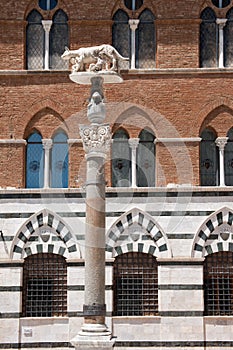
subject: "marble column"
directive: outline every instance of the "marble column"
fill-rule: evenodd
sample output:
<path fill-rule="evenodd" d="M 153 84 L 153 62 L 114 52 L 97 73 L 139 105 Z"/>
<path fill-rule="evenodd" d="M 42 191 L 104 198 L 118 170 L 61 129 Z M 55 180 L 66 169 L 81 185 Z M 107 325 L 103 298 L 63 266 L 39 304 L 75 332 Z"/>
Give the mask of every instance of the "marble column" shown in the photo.
<path fill-rule="evenodd" d="M 49 188 L 50 186 L 50 150 L 52 147 L 52 143 L 53 145 L 52 139 L 42 139 L 42 143 L 44 150 L 44 188 Z"/>
<path fill-rule="evenodd" d="M 227 19 L 223 18 L 218 18 L 217 17 L 216 22 L 218 26 L 219 34 L 219 60 L 218 64 L 219 68 L 224 68 L 224 36 L 223 29 L 226 23 Z"/>
<path fill-rule="evenodd" d="M 137 28 L 139 23 L 139 19 L 131 19 L 129 20 L 129 24 L 131 31 L 131 62 L 130 69 L 135 69 L 136 63 L 136 59 L 135 54 L 136 50 L 135 33 L 135 32 Z"/>
<path fill-rule="evenodd" d="M 110 331 L 105 323 L 106 308 L 105 301 L 105 161 L 110 149 L 112 138 L 110 124 L 103 124 L 105 117 L 105 105 L 103 97 L 103 78 L 99 76 L 95 76 L 91 78 L 91 95 L 89 101 L 87 113 L 88 118 L 91 123 L 90 125 L 80 125 L 80 134 L 86 155 L 87 166 L 86 177 L 86 220 L 85 243 L 85 283 L 84 304 L 83 308 L 84 320 L 81 330 L 75 338 L 71 342 L 77 349 L 86 350 L 96 348 L 112 349 L 115 341 Z M 75 77 L 81 80 L 83 75 Z"/>
<path fill-rule="evenodd" d="M 137 171 L 136 167 L 137 163 L 137 157 L 136 159 L 137 154 L 136 153 L 139 142 L 139 138 L 132 138 L 128 140 L 131 151 L 131 177 L 132 175 L 131 185 L 133 188 L 137 187 Z"/>
<path fill-rule="evenodd" d="M 52 24 L 52 20 L 42 20 L 42 24 L 45 32 L 45 49 L 44 64 L 44 68 L 45 70 L 49 70 L 49 35 Z"/>
<path fill-rule="evenodd" d="M 218 137 L 215 142 L 219 149 L 219 170 L 220 174 L 219 179 L 219 186 L 225 186 L 225 178 L 224 161 L 224 150 L 225 146 L 227 143 L 228 137 Z"/>

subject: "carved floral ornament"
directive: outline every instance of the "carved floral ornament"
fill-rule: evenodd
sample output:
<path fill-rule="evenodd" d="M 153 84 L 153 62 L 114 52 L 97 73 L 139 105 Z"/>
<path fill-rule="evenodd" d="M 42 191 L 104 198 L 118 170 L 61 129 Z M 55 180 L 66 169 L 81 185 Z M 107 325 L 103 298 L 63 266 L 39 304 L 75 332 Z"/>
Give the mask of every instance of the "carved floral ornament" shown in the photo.
<path fill-rule="evenodd" d="M 92 125 L 88 126 L 84 125 L 80 126 L 80 133 L 82 140 L 85 152 L 87 153 L 92 152 L 101 152 L 106 153 L 109 151 L 111 143 L 111 136 L 110 125 L 108 124 L 103 124 L 101 125 Z"/>

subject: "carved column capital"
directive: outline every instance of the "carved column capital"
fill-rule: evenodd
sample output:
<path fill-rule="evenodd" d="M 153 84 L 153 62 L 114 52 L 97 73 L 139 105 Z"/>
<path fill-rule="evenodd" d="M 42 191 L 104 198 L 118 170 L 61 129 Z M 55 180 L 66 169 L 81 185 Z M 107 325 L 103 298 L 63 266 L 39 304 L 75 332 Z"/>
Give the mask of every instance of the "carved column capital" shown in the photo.
<path fill-rule="evenodd" d="M 53 20 L 42 20 L 43 30 L 44 28 L 45 32 L 50 32 L 51 27 L 53 22 L 51 21 Z"/>
<path fill-rule="evenodd" d="M 109 151 L 111 143 L 111 135 L 110 126 L 109 124 L 105 124 L 97 125 L 94 124 L 89 126 L 83 125 L 80 126 L 80 135 L 82 139 L 84 149 L 87 154 L 91 152 L 98 152 L 106 154 Z"/>
<path fill-rule="evenodd" d="M 46 150 L 50 150 L 52 146 L 53 142 L 52 143 L 52 139 L 42 139 L 42 144 L 44 149 Z"/>
<path fill-rule="evenodd" d="M 223 29 L 227 21 L 227 19 L 225 18 L 217 18 L 216 20 L 216 24 L 220 26 L 218 27 L 221 29 Z"/>
<path fill-rule="evenodd" d="M 130 138 L 128 141 L 130 148 L 134 151 L 137 149 L 139 142 L 140 139 L 138 138 Z"/>
<path fill-rule="evenodd" d="M 137 31 L 136 30 L 140 21 L 139 19 L 129 19 L 129 23 L 128 21 L 131 30 L 133 31 Z"/>
<path fill-rule="evenodd" d="M 224 151 L 224 149 L 228 139 L 228 137 L 218 137 L 215 141 L 216 145 L 218 146 L 220 151 Z"/>

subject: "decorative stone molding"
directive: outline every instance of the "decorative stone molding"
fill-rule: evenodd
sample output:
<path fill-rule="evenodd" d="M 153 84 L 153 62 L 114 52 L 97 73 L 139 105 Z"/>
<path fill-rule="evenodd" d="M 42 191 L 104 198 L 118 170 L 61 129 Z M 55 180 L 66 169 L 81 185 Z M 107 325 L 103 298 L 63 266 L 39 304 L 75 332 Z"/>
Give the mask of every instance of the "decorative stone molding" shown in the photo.
<path fill-rule="evenodd" d="M 42 139 L 42 144 L 44 149 L 46 150 L 50 150 L 52 146 L 53 142 L 52 143 L 52 139 Z"/>
<path fill-rule="evenodd" d="M 0 144 L 25 144 L 26 146 L 27 142 L 27 141 L 23 139 L 1 139 L 0 142 Z"/>
<path fill-rule="evenodd" d="M 189 137 L 191 138 L 185 137 L 187 138 L 157 138 L 155 139 L 155 143 L 161 142 L 162 143 L 178 143 L 195 142 L 201 142 L 202 139 L 199 137 Z"/>
<path fill-rule="evenodd" d="M 139 142 L 140 139 L 138 138 L 130 138 L 128 141 L 129 145 L 133 152 L 134 151 L 137 149 Z"/>
<path fill-rule="evenodd" d="M 111 143 L 111 137 L 110 124 L 94 125 L 96 124 L 88 126 L 86 125 L 81 125 L 80 128 L 80 133 L 85 151 L 87 154 L 91 152 L 99 152 L 106 153 L 109 151 Z"/>
<path fill-rule="evenodd" d="M 224 151 L 225 146 L 227 143 L 228 137 L 218 137 L 215 141 L 216 144 L 220 151 Z"/>
<path fill-rule="evenodd" d="M 53 22 L 51 21 L 53 20 L 42 20 L 43 30 L 44 28 L 45 32 L 50 32 L 51 27 Z"/>

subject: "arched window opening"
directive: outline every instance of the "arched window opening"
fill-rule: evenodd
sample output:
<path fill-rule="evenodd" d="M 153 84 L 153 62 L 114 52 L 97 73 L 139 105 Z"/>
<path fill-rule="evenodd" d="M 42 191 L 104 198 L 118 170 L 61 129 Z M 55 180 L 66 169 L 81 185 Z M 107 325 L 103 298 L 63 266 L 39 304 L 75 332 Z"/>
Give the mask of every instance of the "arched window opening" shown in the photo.
<path fill-rule="evenodd" d="M 143 4 L 143 0 L 124 0 L 124 3 L 127 8 L 134 11 L 139 9 Z"/>
<path fill-rule="evenodd" d="M 67 265 L 64 257 L 50 253 L 38 253 L 40 254 L 31 255 L 25 259 L 23 270 L 23 295 L 22 293 L 23 300 L 22 305 L 23 317 L 43 317 L 66 316 L 67 312 Z"/>
<path fill-rule="evenodd" d="M 40 134 L 36 132 L 35 132 L 29 136 L 27 140 L 26 155 L 26 188 L 39 188 L 43 187 L 44 181 L 44 155 L 42 143 L 42 138 Z"/>
<path fill-rule="evenodd" d="M 57 5 L 57 0 L 39 0 L 39 7 L 43 10 L 48 11 L 54 9 Z"/>
<path fill-rule="evenodd" d="M 201 185 L 204 186 L 214 186 L 218 185 L 219 181 L 219 171 L 218 173 L 219 165 L 219 153 L 217 147 L 215 143 L 216 138 L 216 134 L 211 130 L 207 128 L 202 132 L 201 136 L 202 140 L 200 146 L 200 175 Z"/>
<path fill-rule="evenodd" d="M 227 20 L 223 30 L 224 30 L 224 66 L 227 67 L 232 67 L 233 65 L 233 21 L 233 8 L 232 8 L 228 11 L 227 16 Z"/>
<path fill-rule="evenodd" d="M 112 29 L 112 43 L 113 45 L 120 54 L 124 57 L 130 57 L 131 54 L 130 49 L 130 36 L 129 23 L 128 25 L 129 18 L 127 14 L 122 10 L 118 10 L 115 14 L 113 18 L 114 23 Z M 129 67 L 129 62 L 125 61 L 121 61 L 123 62 L 120 62 L 120 68 L 123 69 L 128 69 Z"/>
<path fill-rule="evenodd" d="M 155 146 L 154 142 L 155 138 L 153 134 L 147 130 L 143 129 L 145 130 L 142 130 L 139 136 L 139 142 L 137 156 L 137 186 L 140 187 L 151 187 L 155 186 Z"/>
<path fill-rule="evenodd" d="M 63 132 L 59 132 L 54 136 L 53 141 L 52 153 L 51 162 L 51 187 L 54 188 L 67 188 L 68 186 L 68 162 L 69 164 L 68 150 L 67 135 Z"/>
<path fill-rule="evenodd" d="M 222 251 L 222 252 L 215 253 L 207 256 L 204 263 L 204 289 L 205 311 L 205 315 L 212 316 L 226 316 L 233 315 L 233 252 Z"/>
<path fill-rule="evenodd" d="M 216 23 L 216 16 L 214 12 L 211 8 L 207 7 L 206 9 L 202 11 L 201 15 L 200 36 L 200 67 L 214 67 L 218 66 L 218 27 Z"/>
<path fill-rule="evenodd" d="M 222 8 L 227 7 L 230 3 L 231 0 L 212 0 L 213 5 L 217 7 L 218 8 Z"/>
<path fill-rule="evenodd" d="M 156 258 L 149 254 L 138 252 L 130 252 L 117 256 L 114 262 L 114 279 L 113 283 L 114 303 L 114 316 L 152 316 L 158 314 L 158 280 L 157 263 Z"/>
<path fill-rule="evenodd" d="M 227 144 L 225 145 L 224 154 L 224 165 L 225 181 L 225 185 L 229 186 L 233 186 L 233 128 L 231 128 L 228 132 L 227 136 L 228 138 Z"/>
<path fill-rule="evenodd" d="M 50 32 L 50 46 L 49 44 L 50 50 L 49 54 L 50 58 L 50 68 L 53 69 L 68 69 L 68 61 L 62 60 L 61 56 L 64 51 L 65 46 L 68 46 L 68 18 L 64 11 L 60 10 L 58 10 L 55 14 L 53 18 L 53 23 Z"/>
<path fill-rule="evenodd" d="M 136 68 L 141 68 L 148 69 L 155 68 L 155 31 L 154 22 L 155 18 L 153 14 L 150 10 L 146 9 L 140 14 L 139 21 L 138 30 L 136 30 Z"/>
<path fill-rule="evenodd" d="M 26 68 L 31 70 L 36 69 L 43 69 L 44 65 L 44 30 L 42 24 L 42 16 L 38 11 L 34 10 L 30 12 L 27 18 L 26 37 Z"/>
<path fill-rule="evenodd" d="M 112 152 L 112 187 L 129 187 L 131 183 L 131 154 L 128 142 L 128 135 L 124 130 L 120 129 L 115 132 L 113 137 Z"/>

